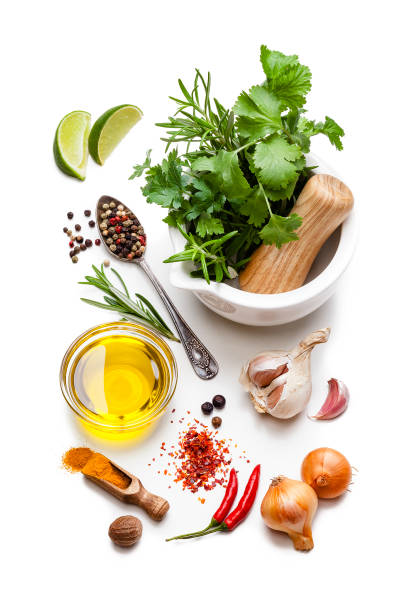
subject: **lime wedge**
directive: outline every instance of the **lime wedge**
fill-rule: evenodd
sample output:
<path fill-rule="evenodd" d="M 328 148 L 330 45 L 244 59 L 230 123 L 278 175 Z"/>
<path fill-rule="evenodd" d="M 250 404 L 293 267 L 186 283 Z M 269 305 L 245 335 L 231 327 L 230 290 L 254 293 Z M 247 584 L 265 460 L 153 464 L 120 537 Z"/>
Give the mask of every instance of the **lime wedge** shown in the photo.
<path fill-rule="evenodd" d="M 64 173 L 84 181 L 86 175 L 86 170 L 88 155 L 88 137 L 90 130 L 91 115 L 87 112 L 83 111 L 73 111 L 65 116 L 60 122 L 56 131 L 53 148 L 55 161 L 57 165 Z"/>
<path fill-rule="evenodd" d="M 91 130 L 88 143 L 90 156 L 99 164 L 103 165 L 108 157 L 135 124 L 142 118 L 143 114 L 141 110 L 135 106 L 126 104 L 114 107 L 108 110 L 96 120 Z"/>

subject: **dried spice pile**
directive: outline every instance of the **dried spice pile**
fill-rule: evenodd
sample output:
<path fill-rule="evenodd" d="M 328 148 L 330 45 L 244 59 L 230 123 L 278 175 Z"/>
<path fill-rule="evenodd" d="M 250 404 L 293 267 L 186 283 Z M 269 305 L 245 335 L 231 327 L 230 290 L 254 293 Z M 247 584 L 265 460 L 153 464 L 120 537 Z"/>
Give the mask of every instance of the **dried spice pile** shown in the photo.
<path fill-rule="evenodd" d="M 223 486 L 227 480 L 230 465 L 232 460 L 228 443 L 225 439 L 219 439 L 216 432 L 210 431 L 207 427 L 194 418 L 194 425 L 188 424 L 188 429 L 179 433 L 178 446 L 172 445 L 168 451 L 165 442 L 162 443 L 160 457 L 166 452 L 173 462 L 166 463 L 168 467 L 173 466 L 174 470 L 164 469 L 163 475 L 174 476 L 174 482 L 181 483 L 183 488 L 195 493 L 201 488 L 207 491 L 214 489 L 218 485 Z"/>
<path fill-rule="evenodd" d="M 177 466 L 175 482 L 182 482 L 183 489 L 188 489 L 195 493 L 202 487 L 207 491 L 212 490 L 218 484 L 223 485 L 228 472 L 228 467 L 231 462 L 230 452 L 224 440 L 217 439 L 214 432 L 210 432 L 206 427 L 202 427 L 199 431 L 197 424 L 188 428 L 187 432 L 181 433 L 179 439 L 179 450 L 176 451 L 175 455 L 181 463 Z"/>

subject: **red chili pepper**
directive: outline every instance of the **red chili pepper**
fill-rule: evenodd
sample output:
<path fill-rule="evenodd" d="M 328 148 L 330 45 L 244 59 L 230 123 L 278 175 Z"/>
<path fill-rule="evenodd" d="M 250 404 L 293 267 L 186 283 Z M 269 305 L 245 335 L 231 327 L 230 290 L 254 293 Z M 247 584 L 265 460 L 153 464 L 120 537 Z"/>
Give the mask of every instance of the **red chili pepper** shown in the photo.
<path fill-rule="evenodd" d="M 236 494 L 237 488 L 237 484 L 235 470 L 231 470 L 230 479 L 226 493 L 219 509 L 214 515 L 210 525 L 204 530 L 167 539 L 166 541 L 177 539 L 188 539 L 204 535 L 218 531 L 232 531 L 239 523 L 245 519 L 252 507 L 255 500 L 258 488 L 260 475 L 260 465 L 258 464 L 254 469 L 249 479 L 244 492 L 235 510 L 225 518 L 232 504 Z M 236 487 L 235 493 L 231 501 L 231 496 L 227 495 L 230 485 Z M 224 517 L 218 522 L 216 518 L 218 512 L 220 517 L 224 512 Z"/>
<path fill-rule="evenodd" d="M 223 522 L 223 521 L 228 514 L 231 508 L 236 496 L 238 489 L 238 481 L 235 469 L 231 469 L 230 474 L 229 480 L 225 494 L 220 506 L 214 514 L 210 524 L 211 526 L 215 526 Z"/>
<path fill-rule="evenodd" d="M 224 524 L 228 530 L 232 530 L 241 522 L 245 519 L 253 505 L 258 488 L 260 476 L 260 465 L 258 464 L 254 469 L 249 479 L 243 495 L 234 511 L 225 519 Z"/>

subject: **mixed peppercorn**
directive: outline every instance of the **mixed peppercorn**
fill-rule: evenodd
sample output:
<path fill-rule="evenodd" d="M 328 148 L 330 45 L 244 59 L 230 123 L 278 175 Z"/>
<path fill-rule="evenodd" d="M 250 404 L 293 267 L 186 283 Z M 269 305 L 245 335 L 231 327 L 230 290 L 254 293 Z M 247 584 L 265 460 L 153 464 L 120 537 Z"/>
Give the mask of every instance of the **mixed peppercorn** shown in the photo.
<path fill-rule="evenodd" d="M 141 257 L 145 251 L 146 243 L 146 236 L 143 228 L 134 214 L 122 204 L 117 204 L 113 202 L 103 204 L 98 220 L 99 228 L 103 238 L 110 251 L 119 257 L 125 259 L 130 260 Z"/>
<path fill-rule="evenodd" d="M 205 402 L 201 405 L 201 409 L 204 414 L 208 415 L 212 413 L 214 407 L 218 409 L 224 408 L 226 401 L 224 396 L 218 394 L 213 397 L 212 402 Z M 220 427 L 222 423 L 222 419 L 218 416 L 212 418 L 212 425 L 216 428 Z"/>
<path fill-rule="evenodd" d="M 78 263 L 78 254 L 82 251 L 84 251 L 93 246 L 93 241 L 88 238 L 84 240 L 83 236 L 79 234 L 74 234 L 73 230 L 71 230 L 67 227 L 63 227 L 63 231 L 69 238 L 69 243 L 70 250 L 69 254 L 73 263 Z M 76 233 L 81 231 L 81 225 L 77 222 L 74 227 Z M 71 211 L 67 213 L 67 219 L 72 220 L 75 214 Z M 91 211 L 87 208 L 84 212 L 85 217 L 91 217 Z M 95 228 L 95 221 L 91 219 L 88 223 L 90 228 Z M 98 247 L 100 244 L 100 240 L 96 238 L 95 243 Z"/>

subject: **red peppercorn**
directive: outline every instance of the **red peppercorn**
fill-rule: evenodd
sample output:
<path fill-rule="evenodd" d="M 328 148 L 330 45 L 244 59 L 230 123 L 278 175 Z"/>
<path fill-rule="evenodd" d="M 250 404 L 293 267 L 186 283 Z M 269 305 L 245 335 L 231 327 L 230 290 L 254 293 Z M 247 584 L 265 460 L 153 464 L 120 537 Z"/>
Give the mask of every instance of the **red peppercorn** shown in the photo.
<path fill-rule="evenodd" d="M 116 223 L 116 217 L 114 217 L 109 220 L 109 221 L 111 225 L 115 225 Z"/>
<path fill-rule="evenodd" d="M 127 256 L 128 259 L 131 260 L 134 258 L 134 254 L 133 253 L 129 253 Z"/>
<path fill-rule="evenodd" d="M 74 246 L 74 242 L 72 240 L 69 242 L 69 246 L 72 248 Z"/>
<path fill-rule="evenodd" d="M 122 232 L 120 231 L 122 231 L 120 226 L 119 225 L 115 227 L 115 232 L 118 234 Z"/>
<path fill-rule="evenodd" d="M 95 239 L 95 245 L 99 246 L 101 243 L 100 239 Z"/>
<path fill-rule="evenodd" d="M 115 241 L 117 245 L 120 245 L 121 243 L 121 239 L 120 238 Z"/>
<path fill-rule="evenodd" d="M 138 236 L 138 239 L 143 247 L 144 245 L 145 247 L 146 241 L 144 236 Z"/>
<path fill-rule="evenodd" d="M 123 215 L 121 218 L 122 221 L 124 221 L 128 220 L 128 216 L 127 215 Z"/>

